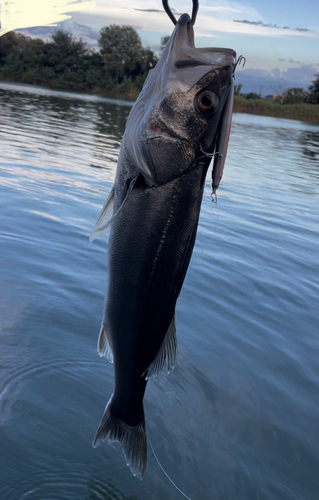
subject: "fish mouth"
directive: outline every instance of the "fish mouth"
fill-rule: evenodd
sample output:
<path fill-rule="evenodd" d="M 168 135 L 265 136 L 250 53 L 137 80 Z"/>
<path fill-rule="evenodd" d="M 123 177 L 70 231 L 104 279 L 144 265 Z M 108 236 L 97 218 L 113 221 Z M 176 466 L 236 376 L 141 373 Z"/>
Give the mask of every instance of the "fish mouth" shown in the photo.
<path fill-rule="evenodd" d="M 173 33 L 172 48 L 172 56 L 174 53 L 174 65 L 177 69 L 181 69 L 187 67 L 210 66 L 214 65 L 221 66 L 227 66 L 234 63 L 234 59 L 236 58 L 236 52 L 232 49 L 228 48 L 210 47 L 206 47 L 196 48 L 194 40 L 194 30 L 192 25 L 190 25 L 190 18 L 188 14 L 183 14 L 179 19 L 176 25 Z"/>
<path fill-rule="evenodd" d="M 163 69 L 165 74 L 168 87 L 174 87 L 178 81 L 180 85 L 190 88 L 206 74 L 215 69 L 219 69 L 223 67 L 231 67 L 235 68 L 236 53 L 232 49 L 211 47 L 201 48 L 196 48 L 194 40 L 194 29 L 190 22 L 190 18 L 187 14 L 183 14 L 179 19 L 161 57 L 166 60 L 165 67 L 163 64 Z"/>
<path fill-rule="evenodd" d="M 189 24 L 191 20 L 188 14 L 182 14 L 177 23 L 175 29 L 175 33 L 174 45 L 181 47 L 186 44 L 188 47 L 195 48 L 194 33 L 193 25 Z"/>

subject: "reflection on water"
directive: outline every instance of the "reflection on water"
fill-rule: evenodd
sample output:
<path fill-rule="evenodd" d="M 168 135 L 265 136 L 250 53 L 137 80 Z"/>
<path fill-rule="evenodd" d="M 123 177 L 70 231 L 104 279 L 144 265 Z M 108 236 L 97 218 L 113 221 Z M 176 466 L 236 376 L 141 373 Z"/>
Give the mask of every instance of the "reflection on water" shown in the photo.
<path fill-rule="evenodd" d="M 315 161 L 318 160 L 319 154 L 319 131 L 303 131 L 300 135 L 300 141 L 303 147 L 302 149 L 303 153 L 309 161 L 309 167 L 313 166 L 317 177 L 319 174 L 318 163 Z M 314 162 L 311 160 L 315 160 Z M 308 168 L 308 163 L 307 166 Z"/>
<path fill-rule="evenodd" d="M 194 500 L 318 500 L 319 434 L 318 297 L 319 211 L 318 204 L 319 130 L 315 125 L 235 113 L 227 163 L 216 206 L 210 202 L 211 185 L 207 180 L 195 252 L 177 308 L 179 363 L 172 375 L 158 377 L 149 383 L 146 399 L 148 432 L 158 458 L 177 485 Z M 92 439 L 113 386 L 112 367 L 95 352 L 103 308 L 106 277 L 106 240 L 87 241 L 113 180 L 119 148 L 130 106 L 123 102 L 0 83 L 0 273 L 0 500 L 95 499 L 157 500 L 182 498 L 163 475 L 151 452 L 145 480 L 139 482 L 130 474 L 117 444 L 92 449 Z"/>

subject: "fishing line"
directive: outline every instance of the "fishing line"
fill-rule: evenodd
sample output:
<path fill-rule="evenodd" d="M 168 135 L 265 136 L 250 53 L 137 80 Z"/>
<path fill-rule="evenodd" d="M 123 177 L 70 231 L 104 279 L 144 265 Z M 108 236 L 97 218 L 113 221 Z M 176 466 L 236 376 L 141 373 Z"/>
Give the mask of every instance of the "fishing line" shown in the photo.
<path fill-rule="evenodd" d="M 200 150 L 203 154 L 203 156 L 199 157 L 199 159 L 204 157 L 208 157 L 213 158 L 217 156 L 222 157 L 222 154 L 218 152 L 210 153 L 207 152 L 202 149 L 201 145 L 199 146 Z"/>
<path fill-rule="evenodd" d="M 148 435 L 148 440 L 153 453 L 156 460 L 161 469 L 167 478 L 176 489 L 178 491 L 187 499 L 189 500 L 193 500 L 185 494 L 174 482 L 169 476 L 166 472 L 158 459 L 153 447 L 150 439 Z"/>

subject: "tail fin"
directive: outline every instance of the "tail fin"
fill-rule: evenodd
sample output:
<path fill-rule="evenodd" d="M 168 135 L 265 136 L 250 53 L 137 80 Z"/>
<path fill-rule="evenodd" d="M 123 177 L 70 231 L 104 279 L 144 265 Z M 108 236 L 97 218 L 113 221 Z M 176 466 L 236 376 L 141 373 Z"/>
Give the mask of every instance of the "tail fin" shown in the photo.
<path fill-rule="evenodd" d="M 109 442 L 119 442 L 122 447 L 126 462 L 134 476 L 138 476 L 141 480 L 146 470 L 147 460 L 147 452 L 146 429 L 144 413 L 143 414 L 141 422 L 135 426 L 131 426 L 120 420 L 112 416 L 110 408 L 112 397 L 111 398 L 107 405 L 93 442 L 93 447 L 95 447 L 107 438 Z"/>

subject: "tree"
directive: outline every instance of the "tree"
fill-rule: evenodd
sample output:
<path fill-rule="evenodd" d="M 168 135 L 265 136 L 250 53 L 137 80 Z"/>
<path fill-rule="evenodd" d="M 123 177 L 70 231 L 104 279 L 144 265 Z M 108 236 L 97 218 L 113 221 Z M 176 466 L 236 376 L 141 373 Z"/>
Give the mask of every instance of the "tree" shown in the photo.
<path fill-rule="evenodd" d="M 112 51 L 104 47 L 103 55 L 93 49 L 89 49 L 83 41 L 66 32 L 59 30 L 54 33 L 50 42 L 45 42 L 40 39 L 34 39 L 14 32 L 10 32 L 0 38 L 0 78 L 8 80 L 33 84 L 48 85 L 54 88 L 77 90 L 91 90 L 96 92 L 113 91 L 129 94 L 133 96 L 141 89 L 148 72 L 156 65 L 158 58 L 149 47 L 144 48 L 137 34 L 132 27 L 117 27 L 115 33 L 122 35 L 122 39 L 114 40 L 118 43 L 113 46 L 113 58 L 116 63 L 120 63 L 120 70 L 115 66 L 113 73 L 112 66 L 106 67 L 105 61 Z M 114 27 L 110 29 L 105 28 L 105 32 L 114 31 Z"/>
<path fill-rule="evenodd" d="M 24 49 L 26 45 L 29 38 L 24 36 L 25 35 L 14 33 L 16 32 L 11 31 L 0 37 L 0 65 L 4 61 L 5 57 L 12 52 L 15 46 L 20 49 Z"/>
<path fill-rule="evenodd" d="M 142 55 L 141 66 L 142 72 L 146 73 L 155 67 L 158 61 L 158 58 L 156 54 L 148 47 L 142 49 Z"/>
<path fill-rule="evenodd" d="M 319 74 L 316 75 L 316 78 L 309 87 L 308 90 L 309 93 L 307 101 L 310 103 L 315 104 L 319 104 Z"/>
<path fill-rule="evenodd" d="M 235 84 L 234 87 L 234 94 L 236 95 L 240 95 L 242 86 L 242 84 Z"/>
<path fill-rule="evenodd" d="M 57 30 L 52 36 L 52 42 L 46 45 L 46 65 L 53 67 L 55 72 L 60 74 L 64 73 L 75 72 L 85 68 L 86 64 L 86 58 L 88 50 L 85 43 L 80 39 L 76 39 L 73 35 L 62 30 Z"/>
<path fill-rule="evenodd" d="M 100 37 L 98 42 L 101 48 L 101 54 L 103 58 L 106 70 L 110 72 L 114 75 L 118 83 L 123 78 L 125 74 L 130 75 L 138 71 L 138 66 L 143 58 L 143 47 L 139 36 L 133 27 L 129 26 L 121 26 L 113 24 L 107 27 L 102 28 L 100 32 Z"/>
<path fill-rule="evenodd" d="M 289 88 L 284 94 L 283 100 L 282 103 L 287 104 L 293 104 L 302 103 L 306 101 L 307 97 L 307 92 L 305 92 L 303 88 Z"/>
<path fill-rule="evenodd" d="M 250 100 L 251 99 L 260 99 L 261 97 L 261 95 L 257 93 L 253 92 L 252 92 L 245 94 L 246 99 Z"/>
<path fill-rule="evenodd" d="M 2 73 L 3 77 L 28 83 L 39 83 L 37 78 L 39 71 L 43 64 L 43 59 L 45 43 L 40 39 L 33 39 L 27 36 L 13 32 L 10 32 L 0 38 L 0 63 L 2 67 Z"/>
<path fill-rule="evenodd" d="M 278 90 L 272 88 L 276 94 L 276 98 L 275 96 L 274 101 L 279 102 L 282 104 L 283 103 L 285 98 L 287 95 L 288 91 L 287 88 L 285 91 L 282 85 L 278 85 Z"/>
<path fill-rule="evenodd" d="M 170 37 L 169 34 L 168 36 L 162 37 L 161 40 L 160 54 L 162 54 L 166 45 L 167 44 Z"/>

